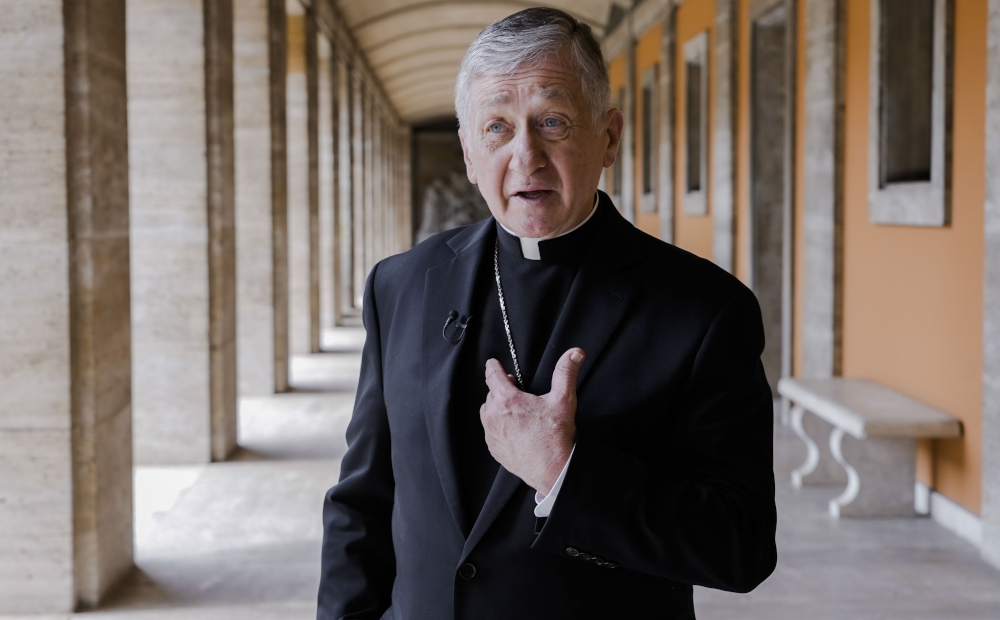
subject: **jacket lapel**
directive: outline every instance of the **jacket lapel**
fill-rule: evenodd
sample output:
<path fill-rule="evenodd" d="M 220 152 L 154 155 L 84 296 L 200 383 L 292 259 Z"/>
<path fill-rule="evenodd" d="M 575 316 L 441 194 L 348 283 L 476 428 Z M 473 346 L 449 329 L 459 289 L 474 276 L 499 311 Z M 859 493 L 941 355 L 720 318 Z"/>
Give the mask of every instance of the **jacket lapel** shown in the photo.
<path fill-rule="evenodd" d="M 606 208 L 606 231 L 593 241 L 598 246 L 588 251 L 581 265 L 530 386 L 530 393 L 545 394 L 551 389 L 551 378 L 556 362 L 566 350 L 575 346 L 584 349 L 586 356 L 578 378 L 578 390 L 582 387 L 589 371 L 609 341 L 635 297 L 636 287 L 622 269 L 640 259 L 639 244 L 627 237 L 636 234 L 635 228 L 620 216 L 606 195 L 601 193 L 602 208 Z M 501 467 L 481 512 L 464 546 L 461 563 L 478 543 L 522 483 L 520 479 Z"/>
<path fill-rule="evenodd" d="M 634 283 L 622 269 L 639 259 L 636 243 L 625 243 L 628 233 L 635 230 L 612 208 L 608 214 L 606 239 L 595 239 L 598 246 L 587 253 L 581 265 L 539 364 L 529 390 L 535 394 L 544 394 L 550 391 L 552 373 L 557 362 L 564 352 L 573 347 L 582 348 L 586 355 L 578 377 L 578 390 L 583 386 L 589 372 L 605 347 L 634 299 L 636 288 Z"/>
<path fill-rule="evenodd" d="M 490 218 L 456 235 L 448 244 L 456 254 L 452 259 L 431 268 L 426 272 L 423 304 L 422 369 L 427 430 L 435 463 L 449 509 L 459 530 L 464 532 L 465 517 L 462 512 L 452 447 L 450 410 L 456 364 L 463 349 L 471 339 L 463 338 L 457 342 L 446 340 L 442 334 L 446 319 L 452 311 L 457 312 L 463 324 L 470 316 L 475 280 L 484 254 L 483 243 L 495 221 Z"/>

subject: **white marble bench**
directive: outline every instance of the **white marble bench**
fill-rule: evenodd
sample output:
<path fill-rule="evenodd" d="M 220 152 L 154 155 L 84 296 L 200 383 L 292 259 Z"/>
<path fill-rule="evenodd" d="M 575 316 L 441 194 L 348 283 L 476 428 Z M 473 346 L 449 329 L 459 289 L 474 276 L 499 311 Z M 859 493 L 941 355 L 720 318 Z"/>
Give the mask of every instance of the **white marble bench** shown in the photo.
<path fill-rule="evenodd" d="M 961 422 L 947 414 L 892 390 L 868 381 L 842 378 L 820 379 L 782 378 L 778 385 L 779 394 L 793 402 L 791 426 L 806 445 L 808 453 L 805 462 L 791 474 L 793 485 L 800 486 L 813 473 L 824 466 L 820 449 L 803 427 L 803 416 L 807 410 L 834 426 L 829 439 L 829 453 L 847 474 L 847 487 L 841 495 L 829 502 L 831 516 L 910 516 L 914 514 L 914 497 L 917 439 L 959 437 L 962 433 Z"/>

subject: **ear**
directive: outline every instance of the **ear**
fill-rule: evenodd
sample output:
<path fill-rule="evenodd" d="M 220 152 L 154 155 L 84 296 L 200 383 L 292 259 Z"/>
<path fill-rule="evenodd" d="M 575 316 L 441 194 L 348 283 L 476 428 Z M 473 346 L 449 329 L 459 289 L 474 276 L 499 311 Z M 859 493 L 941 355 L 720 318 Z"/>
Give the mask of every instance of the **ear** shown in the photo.
<path fill-rule="evenodd" d="M 618 108 L 614 108 L 608 111 L 607 125 L 605 133 L 609 141 L 606 148 L 603 164 L 605 168 L 611 167 L 616 161 L 618 149 L 620 145 L 623 133 L 624 121 L 622 112 Z"/>
<path fill-rule="evenodd" d="M 470 182 L 475 186 L 478 182 L 473 162 L 470 156 L 469 147 L 467 143 L 464 129 L 459 129 L 458 133 L 461 143 L 463 152 L 463 156 L 466 167 L 467 176 Z"/>

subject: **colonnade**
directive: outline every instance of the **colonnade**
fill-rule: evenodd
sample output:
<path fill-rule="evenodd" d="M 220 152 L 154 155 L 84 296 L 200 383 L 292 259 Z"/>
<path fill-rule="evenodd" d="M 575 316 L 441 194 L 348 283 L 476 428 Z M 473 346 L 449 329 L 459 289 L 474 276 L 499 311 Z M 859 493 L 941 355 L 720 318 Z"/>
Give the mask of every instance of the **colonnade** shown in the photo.
<path fill-rule="evenodd" d="M 376 261 L 410 246 L 409 129 L 400 119 L 329 0 L 0 0 L 0 136 L 0 329 L 0 613 L 58 612 L 95 606 L 132 567 L 132 464 L 206 463 L 227 458 L 236 447 L 239 397 L 288 391 L 289 356 L 322 351 L 324 331 L 338 324 L 358 324 L 365 277 Z"/>

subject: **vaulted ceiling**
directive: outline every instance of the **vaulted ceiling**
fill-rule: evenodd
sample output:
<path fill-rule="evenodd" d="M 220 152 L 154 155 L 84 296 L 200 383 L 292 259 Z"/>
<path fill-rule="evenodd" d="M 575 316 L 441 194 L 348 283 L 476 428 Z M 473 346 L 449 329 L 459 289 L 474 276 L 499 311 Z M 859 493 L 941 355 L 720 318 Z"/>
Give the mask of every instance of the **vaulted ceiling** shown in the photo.
<path fill-rule="evenodd" d="M 337 6 L 403 120 L 414 123 L 454 114 L 453 89 L 459 63 L 467 48 L 477 34 L 493 21 L 528 7 L 537 6 L 537 2 L 510 0 L 489 2 L 470 0 L 334 0 Z M 613 0 L 546 0 L 546 5 L 563 10 L 590 25 L 599 39 L 603 34 Z"/>

